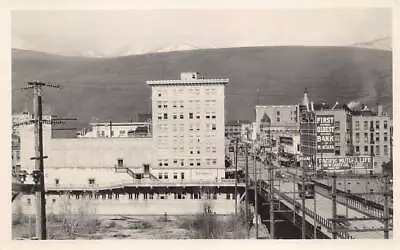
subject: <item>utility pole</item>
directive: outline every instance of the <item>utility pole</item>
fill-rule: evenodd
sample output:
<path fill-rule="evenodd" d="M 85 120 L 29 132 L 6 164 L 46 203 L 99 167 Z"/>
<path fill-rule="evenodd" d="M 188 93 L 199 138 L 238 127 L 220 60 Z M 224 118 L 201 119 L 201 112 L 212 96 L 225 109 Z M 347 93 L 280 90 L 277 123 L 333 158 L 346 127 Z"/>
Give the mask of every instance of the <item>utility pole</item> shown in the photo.
<path fill-rule="evenodd" d="M 302 168 L 303 168 L 302 179 L 301 191 L 302 205 L 302 239 L 306 239 L 306 232 L 305 209 L 305 171 L 304 162 Z"/>
<path fill-rule="evenodd" d="M 296 226 L 296 179 L 298 172 L 298 170 L 296 166 L 296 174 L 291 176 L 293 176 L 293 222 Z"/>
<path fill-rule="evenodd" d="M 235 151 L 235 191 L 234 189 L 235 197 L 235 215 L 237 218 L 237 204 L 238 206 L 237 197 L 237 186 L 238 178 L 237 174 L 238 168 L 238 140 L 240 139 L 236 138 Z"/>
<path fill-rule="evenodd" d="M 336 229 L 337 223 L 337 208 L 336 195 L 337 197 L 336 190 L 336 175 L 335 171 L 333 175 L 332 190 L 332 233 L 333 239 L 337 239 L 337 233 Z"/>
<path fill-rule="evenodd" d="M 258 196 L 257 192 L 258 182 L 257 174 L 256 161 L 255 148 L 254 151 L 253 157 L 254 165 L 254 206 L 255 216 L 254 214 L 255 219 L 256 233 L 256 239 L 258 239 L 258 206 L 257 208 L 258 200 Z"/>
<path fill-rule="evenodd" d="M 273 172 L 273 166 L 274 165 L 270 164 L 269 171 L 270 178 L 269 183 L 269 191 L 270 207 L 269 211 L 270 215 L 270 230 L 271 238 L 274 239 L 275 232 L 274 227 L 274 204 L 273 197 L 274 199 L 273 192 L 274 179 Z M 270 158 L 269 156 L 268 158 Z"/>
<path fill-rule="evenodd" d="M 249 171 L 248 164 L 248 147 L 246 144 L 246 156 L 245 154 L 246 162 L 246 168 L 245 185 L 245 210 L 246 222 L 246 226 L 248 238 L 249 238 L 249 231 L 250 233 L 249 224 L 249 191 L 248 193 L 249 176 L 248 169 Z"/>
<path fill-rule="evenodd" d="M 388 198 L 389 194 L 388 179 L 388 175 L 385 175 L 384 178 L 384 239 L 389 239 L 389 200 Z"/>
<path fill-rule="evenodd" d="M 313 206 L 314 214 L 313 218 L 314 226 L 314 239 L 317 239 L 317 220 L 316 205 L 316 201 L 315 186 L 314 187 L 314 193 L 313 204 L 314 202 Z"/>
<path fill-rule="evenodd" d="M 30 158 L 35 161 L 35 165 L 33 173 L 35 183 L 39 185 L 35 192 L 36 212 L 36 237 L 41 240 L 46 240 L 47 236 L 46 227 L 46 207 L 44 179 L 44 164 L 43 159 L 48 157 L 43 156 L 43 149 L 42 108 L 42 86 L 57 88 L 60 86 L 51 84 L 38 81 L 27 82 L 28 86 L 23 89 L 29 89 L 33 88 L 33 96 L 34 126 L 35 148 L 35 156 Z"/>

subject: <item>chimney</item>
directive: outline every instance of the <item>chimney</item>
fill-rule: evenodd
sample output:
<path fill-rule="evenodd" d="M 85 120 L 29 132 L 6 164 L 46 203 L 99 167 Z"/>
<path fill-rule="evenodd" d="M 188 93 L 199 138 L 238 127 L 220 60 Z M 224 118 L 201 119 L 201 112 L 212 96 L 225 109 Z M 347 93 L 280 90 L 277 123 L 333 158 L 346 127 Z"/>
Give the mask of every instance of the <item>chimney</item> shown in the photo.
<path fill-rule="evenodd" d="M 382 116 L 383 114 L 383 106 L 382 105 L 378 105 L 378 116 Z"/>
<path fill-rule="evenodd" d="M 311 103 L 311 111 L 314 112 L 314 104 L 312 100 Z"/>

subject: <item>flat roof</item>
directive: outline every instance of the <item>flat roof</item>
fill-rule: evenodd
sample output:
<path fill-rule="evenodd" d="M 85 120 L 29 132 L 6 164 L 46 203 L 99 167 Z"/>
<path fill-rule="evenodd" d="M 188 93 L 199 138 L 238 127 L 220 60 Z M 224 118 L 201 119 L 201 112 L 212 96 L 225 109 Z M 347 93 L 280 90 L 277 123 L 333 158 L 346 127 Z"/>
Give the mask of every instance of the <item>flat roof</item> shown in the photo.
<path fill-rule="evenodd" d="M 153 80 L 147 81 L 145 82 L 149 85 L 187 85 L 206 84 L 227 84 L 229 81 L 229 79 L 192 79 L 188 80 Z"/>
<path fill-rule="evenodd" d="M 124 126 L 141 125 L 149 125 L 152 123 L 148 122 L 118 122 L 111 122 L 112 127 L 113 126 Z M 110 124 L 109 122 L 101 122 L 99 123 L 90 123 L 90 125 L 95 126 L 109 126 Z"/>

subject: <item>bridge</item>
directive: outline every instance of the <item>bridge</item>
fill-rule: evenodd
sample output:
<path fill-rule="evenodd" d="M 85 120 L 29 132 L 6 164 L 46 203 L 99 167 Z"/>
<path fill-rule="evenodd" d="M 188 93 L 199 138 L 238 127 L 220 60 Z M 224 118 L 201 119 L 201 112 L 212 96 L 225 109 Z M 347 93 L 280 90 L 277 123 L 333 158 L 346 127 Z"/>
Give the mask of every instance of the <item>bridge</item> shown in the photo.
<path fill-rule="evenodd" d="M 327 182 L 323 180 L 313 180 L 315 187 L 315 199 L 306 199 L 304 212 L 306 225 L 306 238 L 314 238 L 314 226 L 316 229 L 317 238 L 361 239 L 384 239 L 384 205 L 378 203 L 362 197 L 356 193 L 349 194 L 341 190 L 337 190 L 335 203 L 337 219 L 333 220 L 333 211 L 334 203 L 332 200 L 331 187 Z M 274 217 L 277 218 L 275 224 L 276 226 L 285 221 L 290 223 L 297 228 L 301 228 L 303 212 L 302 207 L 302 202 L 297 189 L 297 184 L 300 180 L 300 178 L 293 169 L 283 168 L 279 169 L 284 172 L 285 178 L 281 178 L 275 181 L 272 187 L 274 212 Z M 260 213 L 264 215 L 267 227 L 269 227 L 269 208 L 270 204 L 269 167 L 258 161 L 257 162 L 258 190 L 257 194 L 261 202 L 258 206 Z M 251 180 L 251 186 L 254 186 L 254 161 L 249 156 L 249 176 Z M 245 169 L 245 161 L 243 155 L 238 157 L 238 168 Z M 389 228 L 385 229 L 389 233 L 389 238 L 393 237 L 392 232 L 393 222 L 389 219 Z M 388 212 L 392 218 L 393 213 L 393 209 L 389 207 Z M 283 235 L 277 235 L 276 237 L 286 237 Z M 253 193 L 255 188 L 251 187 Z M 279 167 L 275 164 L 274 168 Z"/>

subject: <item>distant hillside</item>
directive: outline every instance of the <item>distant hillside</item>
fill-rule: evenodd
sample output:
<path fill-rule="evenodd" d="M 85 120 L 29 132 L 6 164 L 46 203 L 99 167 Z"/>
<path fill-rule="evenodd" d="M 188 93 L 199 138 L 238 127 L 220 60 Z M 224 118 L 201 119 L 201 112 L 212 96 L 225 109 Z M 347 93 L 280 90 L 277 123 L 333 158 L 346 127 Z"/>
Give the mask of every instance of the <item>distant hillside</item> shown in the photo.
<path fill-rule="evenodd" d="M 44 102 L 46 110 L 63 117 L 74 117 L 83 123 L 93 119 L 123 121 L 133 119 L 137 113 L 151 111 L 150 88 L 145 84 L 145 80 L 178 79 L 181 71 L 197 71 L 206 77 L 229 78 L 231 82 L 226 88 L 226 112 L 228 120 L 235 119 L 248 120 L 254 117 L 254 104 L 295 104 L 300 102 L 305 86 L 309 89 L 311 100 L 320 101 L 348 103 L 352 101 L 358 101 L 374 107 L 378 100 L 388 112 L 392 112 L 392 53 L 387 51 L 357 48 L 327 47 L 250 47 L 245 48 L 210 49 L 150 54 L 101 59 L 57 56 L 40 52 L 12 49 L 12 108 L 13 112 L 22 111 L 26 105 L 31 109 L 32 92 L 16 90 L 29 80 L 37 80 L 52 81 L 65 87 L 60 90 L 49 89 L 44 92 Z M 257 99 L 257 89 L 259 89 L 259 94 Z"/>

